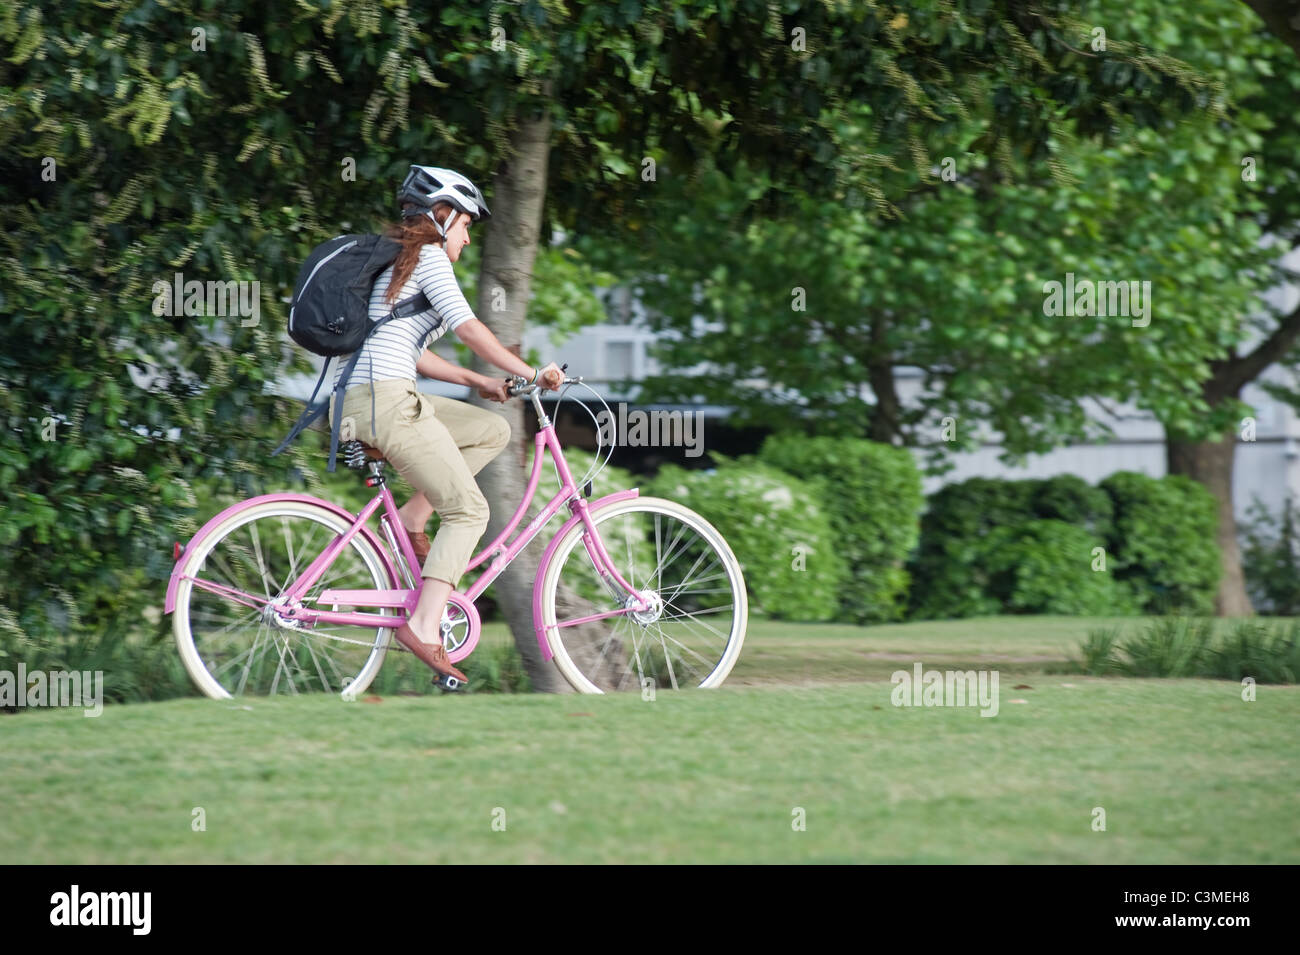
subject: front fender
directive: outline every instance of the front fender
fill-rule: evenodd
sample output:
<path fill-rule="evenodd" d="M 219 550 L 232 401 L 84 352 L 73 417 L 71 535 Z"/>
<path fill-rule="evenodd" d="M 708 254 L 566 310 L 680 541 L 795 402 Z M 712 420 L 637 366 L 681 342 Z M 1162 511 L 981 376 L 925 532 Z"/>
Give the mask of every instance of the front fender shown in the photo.
<path fill-rule="evenodd" d="M 533 592 L 533 610 L 535 630 L 543 658 L 548 661 L 554 656 L 542 623 L 541 590 L 543 576 L 553 554 L 566 533 L 581 520 L 583 510 L 593 512 L 606 505 L 639 496 L 639 487 L 604 496 L 588 504 L 585 498 L 580 498 L 578 503 L 579 513 L 573 514 L 553 538 L 541 558 L 539 564 Z"/>
<path fill-rule="evenodd" d="M 356 521 L 356 516 L 340 506 L 312 496 L 301 494 L 284 493 L 258 496 L 231 506 L 211 518 L 194 536 L 179 553 L 170 578 L 165 601 L 165 613 L 171 614 L 175 608 L 176 594 L 182 575 L 182 567 L 193 546 L 201 541 L 219 525 L 234 515 L 253 506 L 270 502 L 298 501 L 311 504 L 328 510 L 349 522 Z M 396 581 L 400 579 L 390 559 L 388 551 L 368 525 L 360 531 L 376 549 L 383 559 L 391 580 Z"/>

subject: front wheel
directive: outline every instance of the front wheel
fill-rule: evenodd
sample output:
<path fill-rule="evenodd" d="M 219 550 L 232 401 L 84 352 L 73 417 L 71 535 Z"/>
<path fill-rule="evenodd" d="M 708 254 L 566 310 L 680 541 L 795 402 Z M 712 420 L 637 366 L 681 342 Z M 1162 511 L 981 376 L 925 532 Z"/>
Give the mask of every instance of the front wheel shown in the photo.
<path fill-rule="evenodd" d="M 627 610 L 636 605 L 636 599 L 596 566 L 584 523 L 578 522 L 562 537 L 542 577 L 541 618 L 559 670 L 579 692 L 592 693 L 660 687 L 675 689 L 717 687 L 727 678 L 739 655 L 747 627 L 747 597 L 740 564 L 719 532 L 700 515 L 681 505 L 660 498 L 635 498 L 606 505 L 591 515 L 607 553 L 621 576 L 651 605 L 641 612 Z M 628 612 L 582 623 L 577 619 L 613 611 Z"/>

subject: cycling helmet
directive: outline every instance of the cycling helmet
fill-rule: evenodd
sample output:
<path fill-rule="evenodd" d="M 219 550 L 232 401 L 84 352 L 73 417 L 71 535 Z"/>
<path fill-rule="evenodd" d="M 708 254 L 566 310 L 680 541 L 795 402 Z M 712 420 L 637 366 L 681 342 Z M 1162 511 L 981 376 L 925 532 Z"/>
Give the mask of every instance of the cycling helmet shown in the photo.
<path fill-rule="evenodd" d="M 447 222 L 454 218 L 454 213 L 449 214 L 441 224 L 434 217 L 432 209 L 437 202 L 447 202 L 457 210 L 469 214 L 475 222 L 490 219 L 490 213 L 480 190 L 466 177 L 452 170 L 438 167 L 413 165 L 397 193 L 398 204 L 411 203 L 416 207 L 402 211 L 404 217 L 427 215 L 435 224 L 444 240 L 447 233 Z"/>

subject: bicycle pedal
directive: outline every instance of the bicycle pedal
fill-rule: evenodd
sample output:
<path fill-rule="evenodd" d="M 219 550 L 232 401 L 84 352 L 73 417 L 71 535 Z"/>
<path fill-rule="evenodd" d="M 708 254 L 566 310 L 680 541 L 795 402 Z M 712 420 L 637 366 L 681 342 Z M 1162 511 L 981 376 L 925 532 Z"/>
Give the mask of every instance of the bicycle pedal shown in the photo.
<path fill-rule="evenodd" d="M 467 684 L 450 675 L 440 675 L 433 681 L 433 685 L 446 692 L 460 692 Z"/>

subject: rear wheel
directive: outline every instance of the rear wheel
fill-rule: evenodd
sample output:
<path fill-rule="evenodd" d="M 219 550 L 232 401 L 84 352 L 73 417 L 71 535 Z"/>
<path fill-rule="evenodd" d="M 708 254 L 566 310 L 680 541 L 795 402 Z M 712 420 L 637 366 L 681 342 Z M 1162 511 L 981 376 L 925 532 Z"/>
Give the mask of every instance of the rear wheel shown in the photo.
<path fill-rule="evenodd" d="M 248 606 L 183 579 L 178 587 L 173 629 L 180 655 L 193 681 L 206 696 L 217 698 L 325 692 L 352 695 L 365 691 L 378 672 L 388 647 L 391 629 L 322 624 L 311 626 L 283 620 L 272 608 L 290 586 L 334 538 L 346 532 L 351 522 L 337 514 L 307 501 L 272 501 L 238 512 L 195 545 L 181 572 L 257 600 L 257 606 Z M 384 560 L 364 535 L 356 534 L 302 600 L 309 607 L 321 607 L 310 599 L 328 589 L 388 589 L 402 586 L 390 577 Z M 372 608 L 329 606 L 329 610 L 367 612 Z"/>
<path fill-rule="evenodd" d="M 698 514 L 681 505 L 660 498 L 637 498 L 608 504 L 591 515 L 616 570 L 650 603 L 646 611 L 631 611 L 638 601 L 611 578 L 599 572 L 588 550 L 585 525 L 577 523 L 562 537 L 542 577 L 541 618 L 559 670 L 579 692 L 598 693 L 622 690 L 709 688 L 721 685 L 739 657 L 747 625 L 747 598 L 740 564 L 718 531 Z M 580 618 L 613 611 L 628 612 L 577 624 Z"/>

